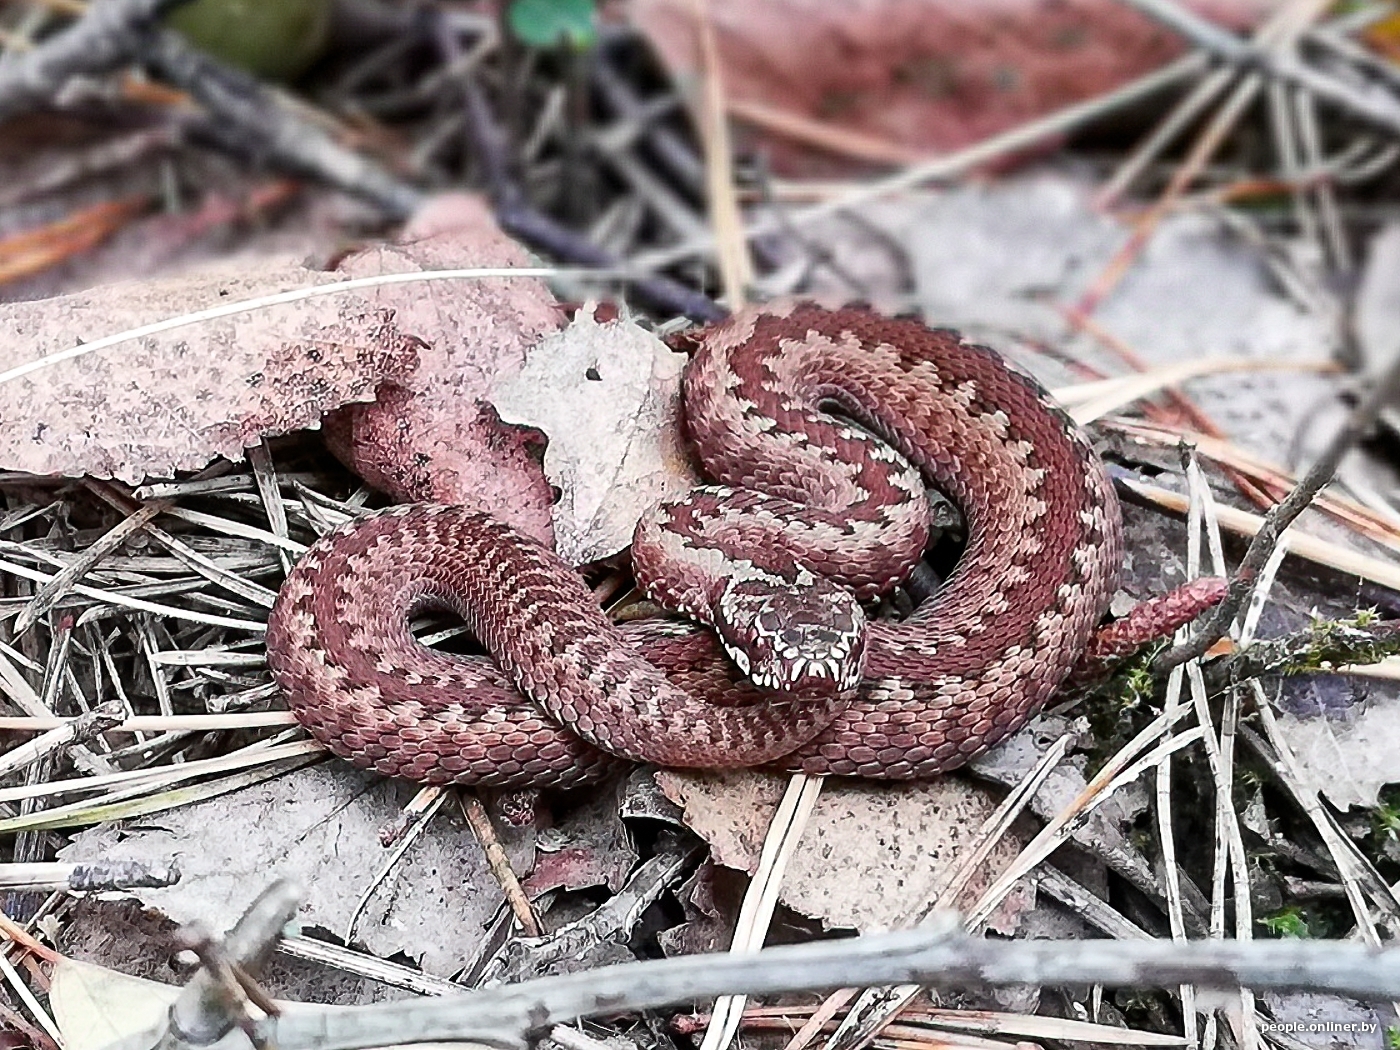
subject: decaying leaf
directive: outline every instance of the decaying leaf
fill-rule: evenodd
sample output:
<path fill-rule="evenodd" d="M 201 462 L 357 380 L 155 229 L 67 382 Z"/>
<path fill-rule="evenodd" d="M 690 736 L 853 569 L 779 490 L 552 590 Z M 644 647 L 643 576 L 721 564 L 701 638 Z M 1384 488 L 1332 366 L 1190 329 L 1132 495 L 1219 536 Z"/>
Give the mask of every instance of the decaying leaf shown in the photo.
<path fill-rule="evenodd" d="M 536 458 L 542 442 L 536 437 L 502 424 L 491 406 L 497 385 L 521 370 L 529 348 L 564 322 L 548 287 L 536 279 L 491 279 L 377 289 L 372 297 L 393 307 L 398 325 L 420 340 L 415 369 L 382 390 L 375 404 L 353 406 L 327 419 L 327 436 L 334 449 L 363 479 L 401 501 L 432 501 L 479 506 L 546 543 L 552 540 L 550 513 L 553 495 Z M 528 265 L 524 250 L 499 231 L 485 206 L 471 197 L 453 196 L 439 201 L 436 214 L 420 215 L 411 228 L 429 231 L 425 237 L 402 244 L 375 246 L 342 261 L 339 272 L 348 277 L 409 270 Z"/>
<path fill-rule="evenodd" d="M 486 277 L 345 290 L 194 323 L 62 360 L 0 383 L 0 468 L 46 475 L 90 475 L 135 483 L 202 467 L 218 456 L 237 460 L 261 438 L 319 425 L 323 415 L 352 404 L 333 419 L 333 444 L 365 479 L 400 499 L 428 499 L 482 505 L 541 539 L 549 539 L 552 495 L 533 455 L 535 440 L 499 423 L 486 403 L 496 380 L 519 369 L 529 346 L 562 322 L 550 293 L 535 279 Z M 492 225 L 486 208 L 455 197 L 415 225 L 428 235 L 402 244 L 377 246 L 349 256 L 332 272 L 317 271 L 290 259 L 238 258 L 174 278 L 115 284 L 52 299 L 0 305 L 0 372 L 6 372 L 106 336 L 227 303 L 358 277 L 418 270 L 523 266 L 524 253 Z"/>
<path fill-rule="evenodd" d="M 230 928 L 257 893 L 276 877 L 288 878 L 304 890 L 299 921 L 343 937 L 361 897 L 372 890 L 349 939 L 384 957 L 400 953 L 419 960 L 426 972 L 449 975 L 472 956 L 501 900 L 500 888 L 489 871 L 483 852 L 459 811 L 445 807 L 384 880 L 377 882 L 386 854 L 379 844 L 379 830 L 395 821 L 413 793 L 413 784 L 379 778 L 336 762 L 285 774 L 234 794 L 169 811 L 130 827 L 105 825 L 78 834 L 59 855 L 72 861 L 102 858 L 109 860 L 178 859 L 182 879 L 172 887 L 132 890 L 131 894 L 179 924 L 197 920 L 213 930 Z"/>
<path fill-rule="evenodd" d="M 905 213 L 899 229 L 912 256 L 920 304 L 929 322 L 955 327 L 1030 365 L 1047 385 L 1081 381 L 1084 377 L 1025 349 L 1037 343 L 1056 347 L 1063 360 L 1075 361 L 1112 376 L 1126 371 L 1123 359 L 1104 337 L 1126 346 L 1150 367 L 1217 355 L 1256 360 L 1326 361 L 1338 335 L 1328 319 L 1301 306 L 1281 290 L 1255 251 L 1206 214 L 1171 215 L 1160 224 L 1148 249 L 1094 312 L 1094 331 L 1076 330 L 1067 323 L 1064 310 L 1091 290 L 1132 232 L 1093 206 L 1093 187 L 1085 181 L 1048 173 L 985 185 L 968 185 L 928 196 L 913 214 Z M 1334 394 L 1336 378 L 1296 372 L 1262 371 L 1205 379 L 1189 384 L 1191 399 L 1237 443 L 1272 461 L 1288 447 L 1317 400 Z"/>
<path fill-rule="evenodd" d="M 905 927 L 936 898 L 997 803 L 988 792 L 962 778 L 945 777 L 925 782 L 901 784 L 893 791 L 887 783 L 828 780 L 783 880 L 779 898 L 793 910 L 821 921 L 827 926 L 862 930 Z M 685 808 L 687 823 L 710 844 L 715 862 L 753 874 L 772 815 L 784 791 L 785 776 L 745 771 L 706 773 L 663 771 L 656 776 L 666 794 Z M 992 883 L 1025 843 L 1009 835 L 996 846 L 983 869 L 969 885 L 970 900 Z M 990 925 L 999 932 L 1012 932 L 1019 912 L 1033 903 L 1034 891 L 1022 885 L 1003 904 Z"/>
<path fill-rule="evenodd" d="M 178 859 L 182 878 L 174 886 L 123 891 L 178 924 L 196 920 L 213 929 L 229 928 L 259 891 L 276 877 L 288 878 L 303 890 L 299 923 L 349 940 L 382 957 L 402 954 L 418 961 L 426 972 L 447 977 L 475 957 L 503 900 L 502 891 L 460 809 L 450 799 L 384 877 L 381 870 L 391 854 L 381 844 L 381 830 L 396 823 L 415 789 L 409 782 L 380 778 L 334 761 L 281 775 L 239 792 L 169 811 L 126 826 L 105 825 L 77 834 L 60 855 L 68 861 Z M 525 884 L 531 896 L 600 885 L 616 890 L 636 861 L 637 851 L 619 820 L 616 794 L 603 790 L 591 804 L 573 809 L 548 830 L 520 829 L 502 839 L 513 869 L 522 876 L 536 868 Z M 357 917 L 354 910 L 369 895 Z"/>
<path fill-rule="evenodd" d="M 49 996 L 50 1005 L 67 1050 L 101 1050 L 123 1039 L 151 1029 L 158 1024 L 180 992 L 178 987 L 127 975 L 89 963 L 61 957 L 54 969 Z"/>
<path fill-rule="evenodd" d="M 564 822 L 539 830 L 534 868 L 522 884 L 531 899 L 559 889 L 570 890 L 603 886 L 616 893 L 639 858 L 619 809 L 619 783 L 611 790 L 601 785 L 584 804 L 569 813 Z"/>
<path fill-rule="evenodd" d="M 131 976 L 87 962 L 61 957 L 54 967 L 49 997 L 55 1020 L 64 1038 L 64 1050 L 104 1050 L 123 1039 L 151 1030 L 163 1020 L 169 1008 L 181 992 L 181 987 Z M 274 1000 L 282 1013 L 326 1009 L 321 1006 L 283 1000 Z"/>
<path fill-rule="evenodd" d="M 879 0 L 857 4 L 834 4 L 816 0 L 698 6 L 687 0 L 635 0 L 629 9 L 679 85 L 693 85 L 700 75 L 695 14 L 700 10 L 713 24 L 729 107 L 780 173 L 812 177 L 849 169 L 852 161 L 905 164 L 917 156 L 951 150 L 1079 100 L 1099 95 L 1166 62 L 1182 49 L 1178 38 L 1129 6 L 1102 0 L 1004 0 L 973 5 L 955 0 Z M 1264 0 L 1195 0 L 1185 4 L 1221 25 L 1243 29 L 1268 9 Z"/>
<path fill-rule="evenodd" d="M 707 860 L 699 866 L 691 877 L 678 887 L 675 894 L 683 909 L 686 921 L 660 933 L 657 939 L 668 956 L 703 954 L 724 951 L 733 940 L 736 919 L 741 907 L 738 890 L 723 897 L 719 885 L 728 873 L 732 882 L 734 876 L 724 868 Z"/>
<path fill-rule="evenodd" d="M 1382 696 L 1369 703 L 1352 703 L 1341 709 L 1314 712 L 1308 718 L 1284 710 L 1277 715 L 1278 729 L 1293 756 L 1297 772 L 1309 790 L 1321 793 L 1335 806 L 1343 810 L 1353 806 L 1372 808 L 1381 804 L 1380 790 L 1397 781 L 1396 741 L 1400 739 L 1400 703 Z"/>
<path fill-rule="evenodd" d="M 346 402 L 370 400 L 381 383 L 408 375 L 414 365 L 418 347 L 383 305 L 353 293 L 239 314 L 108 347 L 0 383 L 0 468 L 40 474 L 117 478 L 131 483 L 202 467 L 219 455 L 236 460 L 261 437 L 317 425 L 321 414 Z M 0 305 L 0 371 L 6 371 L 115 333 L 220 304 L 324 283 L 335 278 L 288 259 L 234 259 L 175 278 L 110 285 L 53 299 Z"/>
<path fill-rule="evenodd" d="M 571 564 L 583 564 L 607 557 L 630 545 L 636 521 L 648 507 L 697 483 L 683 439 L 680 418 L 680 377 L 687 359 L 642 328 L 622 320 L 599 324 L 587 309 L 564 331 L 547 336 L 530 351 L 524 368 L 512 378 L 497 385 L 493 399 L 503 419 L 537 428 L 550 436 L 544 463 L 545 475 L 563 493 L 553 512 L 557 551 Z"/>

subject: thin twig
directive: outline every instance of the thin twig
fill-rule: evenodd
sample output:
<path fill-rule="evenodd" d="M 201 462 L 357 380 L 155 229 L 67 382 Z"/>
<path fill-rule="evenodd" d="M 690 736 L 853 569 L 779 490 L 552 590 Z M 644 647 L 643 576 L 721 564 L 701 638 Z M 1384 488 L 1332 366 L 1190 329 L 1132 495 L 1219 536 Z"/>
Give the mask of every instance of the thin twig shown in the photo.
<path fill-rule="evenodd" d="M 1223 636 L 1253 590 L 1258 574 L 1268 560 L 1283 533 L 1312 501 L 1314 497 L 1331 479 L 1340 460 L 1370 429 L 1381 409 L 1392 402 L 1400 391 L 1400 354 L 1360 402 L 1307 473 L 1284 499 L 1268 512 L 1231 580 L 1228 594 L 1194 637 L 1160 655 L 1153 663 L 1158 674 L 1202 655 Z"/>
<path fill-rule="evenodd" d="M 179 878 L 179 868 L 174 864 L 155 864 L 139 861 L 112 861 L 81 864 L 67 863 L 14 863 L 0 864 L 0 886 L 6 889 L 43 890 L 60 890 L 76 892 L 98 892 L 147 887 L 165 887 L 175 884 Z"/>
<path fill-rule="evenodd" d="M 92 0 L 85 14 L 65 30 L 49 38 L 33 49 L 0 65 L 0 121 L 35 107 L 52 104 L 73 77 L 103 74 L 130 63 L 142 52 L 150 30 L 165 14 L 190 0 Z"/>
<path fill-rule="evenodd" d="M 464 816 L 484 851 L 489 867 L 501 888 L 525 936 L 538 939 L 542 932 L 538 920 L 501 844 L 486 808 L 474 791 L 464 789 L 458 792 L 458 800 Z"/>
<path fill-rule="evenodd" d="M 103 731 L 126 733 L 173 731 L 227 731 L 296 725 L 295 717 L 288 710 L 239 714 L 207 714 L 131 716 Z M 0 716 L 0 732 L 52 731 L 71 726 L 88 716 L 65 717 L 46 715 Z"/>
<path fill-rule="evenodd" d="M 187 943 L 203 943 L 222 965 L 203 966 L 184 988 L 169 1012 L 169 1028 L 180 1033 L 177 1041 L 204 1046 L 214 1043 L 236 1026 L 243 1027 L 258 1041 L 246 1017 L 233 1015 L 233 1009 L 243 1005 L 241 1001 L 229 1002 L 227 979 L 233 975 L 221 969 L 236 970 L 240 978 L 256 979 L 270 957 L 282 932 L 296 915 L 298 892 L 290 883 L 277 882 L 263 892 L 220 943 L 199 935 L 198 929 L 187 932 Z M 247 989 L 242 980 L 235 977 L 242 991 Z"/>
<path fill-rule="evenodd" d="M 27 768 L 59 749 L 87 742 L 110 730 L 122 721 L 125 713 L 122 705 L 116 701 L 107 701 L 90 712 L 67 721 L 64 725 L 5 752 L 0 758 L 0 778 Z"/>
<path fill-rule="evenodd" d="M 164 502 L 154 502 L 132 513 L 99 538 L 50 580 L 36 589 L 29 603 L 16 619 L 13 629 L 14 636 L 21 635 L 69 593 L 74 583 L 89 573 L 106 555 L 119 548 L 168 507 Z"/>
<path fill-rule="evenodd" d="M 441 995 L 459 992 L 463 986 L 436 976 L 359 951 L 305 936 L 284 936 L 276 946 L 279 953 L 295 958 L 314 962 L 319 965 L 373 980 L 389 986 L 404 989 L 419 995 Z"/>
<path fill-rule="evenodd" d="M 210 128 L 289 171 L 311 176 L 376 205 L 392 218 L 405 219 L 419 207 L 427 195 L 360 155 L 339 145 L 318 127 L 294 114 L 255 79 L 218 61 L 188 44 L 185 39 L 173 30 L 161 29 L 149 33 L 142 57 L 158 73 L 196 99 L 211 115 Z"/>
<path fill-rule="evenodd" d="M 1211 667 L 1207 680 L 1214 689 L 1264 676 L 1327 673 L 1373 664 L 1400 652 L 1400 621 L 1367 622 L 1348 621 L 1317 621 L 1304 630 L 1281 637 L 1253 642 L 1239 652 Z"/>
<path fill-rule="evenodd" d="M 761 950 L 767 935 L 786 869 L 801 840 L 821 793 L 824 778 L 795 774 L 790 778 L 766 834 L 753 878 L 744 896 L 730 949 L 731 954 L 753 954 Z M 721 1050 L 731 1045 L 737 1033 L 746 1001 L 745 996 L 725 996 L 715 1003 L 711 1022 L 701 1042 L 701 1050 Z"/>
<path fill-rule="evenodd" d="M 564 962 L 578 959 L 589 948 L 601 943 L 625 941 L 648 908 L 694 863 L 699 851 L 699 845 L 672 839 L 633 871 L 623 886 L 605 903 L 583 917 L 543 937 L 514 939 L 506 943 L 481 971 L 477 983 L 514 982 Z"/>
<path fill-rule="evenodd" d="M 706 188 L 710 217 L 716 238 L 716 257 L 726 301 L 734 311 L 743 306 L 753 274 L 733 179 L 733 152 L 730 140 L 721 62 L 708 0 L 691 0 L 691 11 L 694 18 L 703 77 L 698 107 L 706 167 Z"/>
<path fill-rule="evenodd" d="M 843 212 L 929 183 L 954 179 L 1002 158 L 1078 128 L 1199 75 L 1209 65 L 1205 55 L 1191 54 L 1103 95 L 1071 105 L 947 155 L 918 164 L 886 178 L 872 180 L 836 198 L 794 212 L 783 218 L 772 218 L 750 224 L 746 230 L 746 238 L 751 241 L 781 233 L 786 222 L 802 225 L 818 222 Z M 629 261 L 638 268 L 653 269 L 707 253 L 715 248 L 712 234 L 680 245 L 638 254 Z"/>
<path fill-rule="evenodd" d="M 1185 36 L 1195 44 L 1218 57 L 1245 68 L 1253 68 L 1307 91 L 1346 110 L 1356 117 L 1392 133 L 1400 133 L 1400 108 L 1391 92 L 1373 86 L 1363 90 L 1307 65 L 1288 53 L 1257 47 L 1218 27 L 1172 0 L 1119 0 L 1154 18 Z"/>
<path fill-rule="evenodd" d="M 494 115 L 484 92 L 474 76 L 464 74 L 460 79 L 467 129 L 475 155 L 481 163 L 497 221 L 503 231 L 557 258 L 584 265 L 615 269 L 620 261 L 582 235 L 571 230 L 529 204 L 515 172 L 504 133 Z M 669 313 L 681 314 L 702 321 L 712 321 L 724 316 L 724 311 L 712 300 L 668 278 L 658 275 L 638 277 L 634 287 L 638 297 Z M 449 61 L 460 54 L 461 46 L 445 21 L 440 23 L 434 40 Z"/>
<path fill-rule="evenodd" d="M 669 175 L 685 189 L 697 194 L 703 190 L 704 165 L 687 140 L 672 128 L 660 122 L 661 111 L 652 108 L 651 99 L 644 104 L 635 94 L 629 81 L 612 67 L 610 49 L 601 47 L 593 68 L 595 86 L 608 106 L 621 117 L 636 125 L 636 134 L 644 136 L 648 147 Z M 675 109 L 679 104 L 679 99 L 672 96 L 666 100 L 666 109 Z M 616 148 L 621 149 L 625 143 L 615 141 Z"/>
<path fill-rule="evenodd" d="M 1168 114 L 1142 142 L 1138 144 L 1099 191 L 1095 198 L 1095 206 L 1105 210 L 1113 208 L 1141 174 L 1173 140 L 1228 88 L 1237 75 L 1233 69 L 1218 69 L 1198 83 L 1187 96 L 1178 101 Z"/>
<path fill-rule="evenodd" d="M 710 955 L 635 963 L 433 1000 L 362 1007 L 315 1008 L 264 1020 L 256 1031 L 265 1042 L 285 1050 L 344 1050 L 401 1043 L 466 1040 L 507 1047 L 521 1047 L 529 1034 L 588 1015 L 643 1010 L 733 993 L 760 995 L 878 983 L 919 983 L 937 986 L 1100 983 L 1111 986 L 1173 987 L 1186 982 L 1208 987 L 1250 986 L 1261 989 L 1291 989 L 1385 999 L 1400 995 L 1400 950 L 1379 950 L 1356 944 L 1297 940 L 1262 943 L 1195 943 L 1087 941 L 1001 941 L 967 938 L 957 933 L 958 919 L 951 917 L 937 928 L 766 950 L 755 956 Z M 191 1046 L 181 1037 L 186 1025 L 164 1025 L 120 1043 L 120 1050 L 151 1047 L 158 1038 L 171 1050 Z M 197 1029 L 208 1045 L 209 1028 Z"/>
<path fill-rule="evenodd" d="M 176 113 L 165 123 L 109 139 L 103 139 L 86 148 L 69 150 L 59 157 L 44 156 L 42 168 L 0 191 L 0 210 L 12 208 L 28 200 L 117 171 L 151 155 L 159 156 L 175 150 L 183 142 L 186 132 L 185 122 Z"/>

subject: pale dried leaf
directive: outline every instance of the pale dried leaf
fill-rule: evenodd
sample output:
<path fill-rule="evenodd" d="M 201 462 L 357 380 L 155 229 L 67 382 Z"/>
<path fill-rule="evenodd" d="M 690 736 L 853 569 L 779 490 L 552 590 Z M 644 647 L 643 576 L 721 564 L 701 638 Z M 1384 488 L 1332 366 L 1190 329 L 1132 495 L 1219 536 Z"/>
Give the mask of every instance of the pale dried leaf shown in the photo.
<path fill-rule="evenodd" d="M 1372 808 L 1380 805 L 1380 790 L 1400 778 L 1397 768 L 1400 736 L 1400 703 L 1388 696 L 1378 696 L 1367 702 L 1302 718 L 1285 710 L 1276 715 L 1280 733 L 1297 760 L 1297 769 L 1307 788 L 1319 792 L 1342 811 L 1353 806 Z"/>
<path fill-rule="evenodd" d="M 0 383 L 0 468 L 42 474 L 111 476 L 131 483 L 202 467 L 218 456 L 236 460 L 263 438 L 315 426 L 330 412 L 328 436 L 339 454 L 366 480 L 401 500 L 435 500 L 481 506 L 547 542 L 552 493 L 533 454 L 539 438 L 501 425 L 488 403 L 495 381 L 521 368 L 527 348 L 562 322 L 549 290 L 536 279 L 483 277 L 338 291 L 193 324 L 97 350 Z M 238 258 L 173 278 L 116 284 L 53 299 L 0 306 L 0 371 L 6 371 L 115 333 L 219 305 L 359 277 L 430 270 L 527 265 L 523 251 L 496 229 L 484 204 L 456 196 L 430 206 L 414 227 L 432 234 L 404 244 L 375 246 L 347 256 L 335 272 L 316 271 L 289 259 Z"/>
<path fill-rule="evenodd" d="M 1287 1035 L 1300 1046 L 1325 1050 L 1388 1050 L 1392 1044 L 1387 1036 L 1393 1015 L 1389 1010 L 1359 1002 L 1348 997 L 1308 992 L 1265 992 L 1260 995 L 1272 1019 L 1271 1029 Z"/>
<path fill-rule="evenodd" d="M 149 1030 L 159 1023 L 180 992 L 180 988 L 123 974 L 93 964 L 60 957 L 54 968 L 48 999 L 56 1023 L 63 1036 L 66 1050 L 102 1050 L 120 1040 Z"/>
<path fill-rule="evenodd" d="M 371 400 L 378 384 L 409 373 L 417 350 L 387 308 L 351 292 L 235 315 L 124 343 L 52 365 L 0 385 L 0 468 L 44 475 L 89 475 L 135 482 L 202 467 L 218 455 L 237 460 L 262 437 L 317 425 L 322 413 L 347 402 Z M 320 284 L 335 278 L 288 259 L 233 259 L 173 278 L 116 284 L 47 300 L 0 305 L 0 372 L 107 335 L 230 301 Z"/>
<path fill-rule="evenodd" d="M 1046 173 L 990 185 L 968 185 L 930 196 L 915 215 L 904 214 L 900 229 L 913 258 L 920 303 L 931 323 L 951 325 L 1033 367 L 1042 381 L 1054 386 L 1084 378 L 1025 347 L 1040 343 L 1056 347 L 1064 359 L 1082 362 L 1110 376 L 1128 372 L 1121 357 L 1089 333 L 1071 331 L 1062 313 L 1091 287 L 1130 234 L 1120 223 L 1093 208 L 1094 187 L 1080 180 Z M 1327 319 L 1287 298 L 1261 264 L 1257 252 L 1204 214 L 1183 214 L 1166 217 L 1134 267 L 1094 313 L 1095 324 L 1151 366 L 1215 357 L 1327 362 L 1337 334 Z M 1333 397 L 1340 383 L 1334 376 L 1264 371 L 1205 377 L 1187 385 L 1194 402 L 1238 444 L 1257 455 L 1276 461 L 1321 401 Z"/>
<path fill-rule="evenodd" d="M 196 920 L 213 929 L 229 929 L 255 897 L 274 877 L 288 878 L 304 890 L 298 921 L 343 936 L 359 899 L 371 886 L 389 854 L 377 843 L 380 830 L 396 821 L 414 786 L 356 771 L 340 763 L 328 763 L 283 775 L 233 794 L 172 810 L 127 827 L 105 825 L 80 833 L 59 855 L 70 862 L 96 860 L 179 861 L 182 879 L 172 887 L 131 890 L 130 894 L 179 924 Z M 501 900 L 501 892 L 487 866 L 482 850 L 456 808 L 445 806 L 376 890 L 355 926 L 355 941 L 381 957 L 402 953 L 419 961 L 426 972 L 448 976 L 472 956 Z"/>
<path fill-rule="evenodd" d="M 132 976 L 90 963 L 61 956 L 54 967 L 49 993 L 49 1000 L 55 1020 L 64 1038 L 64 1050 L 104 1050 L 122 1039 L 149 1031 L 164 1020 L 169 1008 L 182 991 L 181 987 Z M 323 1006 L 275 999 L 283 1014 L 328 1009 Z"/>
<path fill-rule="evenodd" d="M 584 804 L 568 813 L 562 822 L 537 830 L 535 866 L 523 884 L 529 896 L 534 899 L 555 890 L 604 886 L 616 893 L 639 858 L 619 809 L 618 784 L 611 789 L 599 786 Z"/>
<path fill-rule="evenodd" d="M 1370 239 L 1366 264 L 1360 276 L 1354 304 L 1353 321 L 1358 347 L 1364 356 L 1368 372 L 1379 375 L 1400 353 L 1400 224 L 1392 222 L 1383 227 Z"/>
<path fill-rule="evenodd" d="M 504 420 L 538 428 L 550 436 L 544 462 L 545 474 L 563 493 L 553 512 L 557 551 L 570 564 L 583 564 L 607 557 L 630 545 L 635 524 L 645 510 L 663 498 L 679 494 L 697 483 L 682 436 L 680 413 L 680 378 L 687 359 L 650 333 L 626 321 L 599 323 L 584 309 L 567 329 L 544 338 L 529 354 L 524 368 L 511 379 L 497 385 L 493 399 Z"/>
<path fill-rule="evenodd" d="M 997 803 L 988 792 L 962 778 L 944 777 L 925 782 L 900 784 L 897 791 L 885 783 L 828 780 L 784 879 L 779 898 L 791 909 L 822 921 L 825 926 L 862 930 L 905 927 L 937 897 Z M 784 776 L 745 771 L 705 773 L 661 771 L 656 778 L 670 799 L 685 807 L 687 824 L 710 844 L 715 862 L 753 874 L 771 818 L 788 780 Z M 967 899 L 975 899 L 1015 857 L 1025 842 L 1009 835 L 994 848 L 984 868 L 969 884 Z M 1010 934 L 1021 911 L 1033 904 L 1034 891 L 1025 884 L 1011 895 L 993 918 L 992 928 Z"/>

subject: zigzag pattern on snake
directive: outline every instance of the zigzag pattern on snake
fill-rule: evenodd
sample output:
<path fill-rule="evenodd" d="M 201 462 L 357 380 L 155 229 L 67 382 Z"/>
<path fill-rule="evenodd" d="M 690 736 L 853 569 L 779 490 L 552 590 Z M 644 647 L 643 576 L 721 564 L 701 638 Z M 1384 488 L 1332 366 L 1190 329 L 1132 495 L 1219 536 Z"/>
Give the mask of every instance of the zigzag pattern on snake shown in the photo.
<path fill-rule="evenodd" d="M 1060 687 L 1085 652 L 1114 591 L 1122 555 L 1120 509 L 1106 472 L 1083 434 L 1037 383 L 955 333 L 861 310 L 798 305 L 751 310 L 692 335 L 684 404 L 688 433 L 708 476 L 741 492 L 710 486 L 662 506 L 639 523 L 633 555 L 638 578 L 663 604 L 720 627 L 721 638 L 689 625 L 660 622 L 612 626 L 576 573 L 547 551 L 478 511 L 421 505 L 393 509 L 339 529 L 317 542 L 285 581 L 268 624 L 268 661 L 298 718 L 331 751 L 362 766 L 420 781 L 508 786 L 565 786 L 601 775 L 615 758 L 713 768 L 773 763 L 811 773 L 890 778 L 924 777 L 952 769 L 1020 727 Z M 927 536 L 926 478 L 962 509 L 968 532 L 966 551 L 943 588 L 908 620 L 868 622 L 855 600 L 888 590 L 919 559 Z M 495 660 L 436 653 L 412 639 L 409 614 L 430 605 L 455 609 Z M 755 688 L 735 662 L 753 674 L 765 659 L 790 693 Z M 821 410 L 830 403 L 860 428 Z"/>

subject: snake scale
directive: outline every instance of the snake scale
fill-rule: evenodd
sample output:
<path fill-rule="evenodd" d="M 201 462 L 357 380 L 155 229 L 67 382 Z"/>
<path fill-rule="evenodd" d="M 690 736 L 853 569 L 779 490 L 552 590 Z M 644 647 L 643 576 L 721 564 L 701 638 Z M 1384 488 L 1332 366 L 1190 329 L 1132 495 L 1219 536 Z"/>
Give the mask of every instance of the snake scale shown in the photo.
<path fill-rule="evenodd" d="M 712 484 L 659 507 L 639 522 L 632 554 L 637 579 L 658 602 L 714 629 L 671 621 L 612 625 L 578 575 L 546 549 L 478 511 L 425 504 L 396 507 L 337 529 L 317 542 L 294 568 L 276 599 L 267 638 L 269 664 L 297 717 L 330 751 L 359 765 L 424 782 L 564 787 L 600 776 L 619 760 L 714 768 L 771 764 L 811 773 L 916 779 L 950 770 L 1020 727 L 1066 680 L 1089 646 L 1115 590 L 1122 554 L 1120 509 L 1106 470 L 1081 431 L 1037 383 L 954 332 L 853 307 L 835 310 L 799 303 L 751 310 L 685 337 L 693 354 L 684 379 L 687 434 Z M 925 481 L 943 491 L 965 515 L 966 552 L 941 590 L 903 622 L 866 619 L 860 602 L 897 584 L 921 556 L 929 533 Z M 430 606 L 455 610 L 492 658 L 447 654 L 420 645 L 409 632 L 409 616 Z"/>

